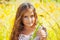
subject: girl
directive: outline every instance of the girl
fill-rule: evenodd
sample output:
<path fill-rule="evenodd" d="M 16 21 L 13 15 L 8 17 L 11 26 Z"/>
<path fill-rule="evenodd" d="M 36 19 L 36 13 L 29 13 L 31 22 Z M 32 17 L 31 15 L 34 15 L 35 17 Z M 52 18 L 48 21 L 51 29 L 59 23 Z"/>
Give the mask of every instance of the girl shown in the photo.
<path fill-rule="evenodd" d="M 13 30 L 12 31 L 10 40 L 30 40 L 30 39 L 32 36 L 36 27 L 37 15 L 34 7 L 29 3 L 22 3 L 19 7 L 17 11 L 15 20 Z M 35 38 L 33 39 L 36 40 L 46 40 L 46 33 L 45 28 L 41 28 L 43 29 L 39 29 L 36 34 L 37 34 Z"/>

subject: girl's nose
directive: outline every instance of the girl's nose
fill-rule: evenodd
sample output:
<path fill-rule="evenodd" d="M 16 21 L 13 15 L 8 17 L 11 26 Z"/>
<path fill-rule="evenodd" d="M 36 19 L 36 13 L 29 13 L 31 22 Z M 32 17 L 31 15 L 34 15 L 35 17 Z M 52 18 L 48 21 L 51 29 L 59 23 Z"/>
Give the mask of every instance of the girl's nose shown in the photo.
<path fill-rule="evenodd" d="M 32 19 L 29 17 L 29 21 L 30 23 Z"/>

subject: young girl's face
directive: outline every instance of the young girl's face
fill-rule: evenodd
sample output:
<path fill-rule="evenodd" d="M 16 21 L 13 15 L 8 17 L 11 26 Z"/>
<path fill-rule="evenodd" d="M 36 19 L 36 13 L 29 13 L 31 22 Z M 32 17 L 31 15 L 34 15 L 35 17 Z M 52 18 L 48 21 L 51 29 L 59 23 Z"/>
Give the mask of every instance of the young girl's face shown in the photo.
<path fill-rule="evenodd" d="M 24 13 L 23 18 L 23 22 L 24 26 L 29 27 L 30 27 L 34 24 L 35 20 L 34 13 L 32 9 L 28 9 L 28 11 Z"/>

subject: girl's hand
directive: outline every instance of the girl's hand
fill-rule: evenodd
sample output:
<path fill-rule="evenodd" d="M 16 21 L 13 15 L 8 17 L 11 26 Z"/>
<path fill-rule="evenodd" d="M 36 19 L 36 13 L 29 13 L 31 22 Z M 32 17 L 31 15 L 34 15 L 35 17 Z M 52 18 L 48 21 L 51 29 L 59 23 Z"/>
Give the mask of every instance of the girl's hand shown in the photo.
<path fill-rule="evenodd" d="M 40 35 L 40 40 L 46 40 L 47 36 L 46 28 L 42 27 L 41 27 L 38 32 L 39 37 Z"/>

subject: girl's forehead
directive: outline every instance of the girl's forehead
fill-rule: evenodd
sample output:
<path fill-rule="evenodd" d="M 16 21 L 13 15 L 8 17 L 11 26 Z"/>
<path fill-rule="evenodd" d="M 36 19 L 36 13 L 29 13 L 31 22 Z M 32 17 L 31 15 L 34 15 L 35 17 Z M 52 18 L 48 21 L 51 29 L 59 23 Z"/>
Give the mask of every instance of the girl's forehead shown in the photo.
<path fill-rule="evenodd" d="M 32 8 L 28 8 L 27 11 L 28 12 L 33 12 L 33 9 Z"/>
<path fill-rule="evenodd" d="M 24 15 L 34 15 L 33 9 L 27 9 L 25 13 L 24 11 Z"/>

